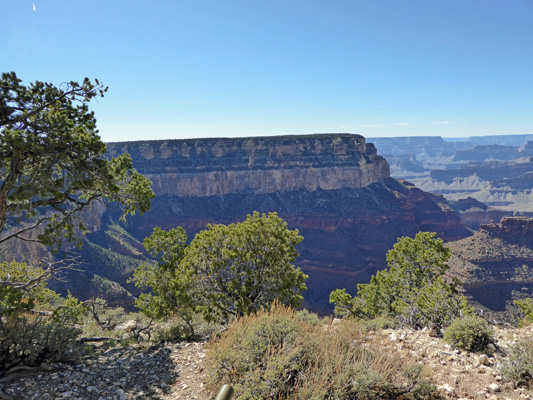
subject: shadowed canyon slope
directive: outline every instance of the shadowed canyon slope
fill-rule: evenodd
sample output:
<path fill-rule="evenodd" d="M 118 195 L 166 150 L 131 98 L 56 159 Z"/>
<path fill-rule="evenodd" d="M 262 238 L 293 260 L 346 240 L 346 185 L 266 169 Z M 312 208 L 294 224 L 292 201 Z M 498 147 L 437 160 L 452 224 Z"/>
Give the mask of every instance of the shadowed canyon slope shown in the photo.
<path fill-rule="evenodd" d="M 467 294 L 473 297 L 480 306 L 490 310 L 497 319 L 515 322 L 519 314 L 518 307 L 513 305 L 513 300 L 528 297 L 533 294 L 533 219 L 521 217 L 505 217 L 498 223 L 482 224 L 481 229 L 472 236 L 448 244 L 452 251 L 452 257 L 450 261 L 451 271 L 462 280 Z"/>
<path fill-rule="evenodd" d="M 110 157 L 127 151 L 131 154 L 135 168 L 153 181 L 156 198 L 149 213 L 129 219 L 124 229 L 139 240 L 151 234 L 155 225 L 167 230 L 181 225 L 191 238 L 209 223 L 229 223 L 243 220 L 254 211 L 265 213 L 276 211 L 287 222 L 290 229 L 298 229 L 305 239 L 298 247 L 300 254 L 296 264 L 310 276 L 305 297 L 307 305 L 317 310 L 330 310 L 328 303 L 329 292 L 337 288 L 346 288 L 353 292 L 357 282 L 365 282 L 379 269 L 386 265 L 385 254 L 400 236 L 412 235 L 421 230 L 435 231 L 448 241 L 468 235 L 455 213 L 441 196 L 428 194 L 407 183 L 390 178 L 388 162 L 378 155 L 374 146 L 357 134 L 321 134 L 317 135 L 246 138 L 151 141 L 112 143 L 107 146 Z M 105 242 L 98 238 L 113 215 L 112 210 L 106 210 L 88 238 Z"/>

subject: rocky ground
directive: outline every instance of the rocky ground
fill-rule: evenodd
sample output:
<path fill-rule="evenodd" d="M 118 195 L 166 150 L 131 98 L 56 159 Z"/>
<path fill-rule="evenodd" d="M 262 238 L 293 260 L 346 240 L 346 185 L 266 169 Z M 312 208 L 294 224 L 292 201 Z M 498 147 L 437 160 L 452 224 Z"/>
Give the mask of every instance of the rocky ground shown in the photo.
<path fill-rule="evenodd" d="M 422 363 L 431 371 L 431 376 L 439 391 L 444 398 L 457 399 L 504 399 L 508 400 L 533 399 L 533 391 L 527 389 L 515 388 L 510 382 L 505 382 L 501 374 L 500 368 L 507 358 L 507 353 L 514 343 L 533 334 L 533 328 L 521 329 L 510 329 L 496 328 L 494 333 L 498 350 L 490 356 L 472 353 L 453 348 L 444 342 L 441 338 L 433 337 L 430 331 L 390 330 L 385 330 L 369 335 L 369 341 L 377 342 L 381 347 L 399 356 L 415 362 Z"/>
<path fill-rule="evenodd" d="M 212 398 L 205 390 L 203 364 L 206 353 L 205 342 L 168 344 L 148 347 L 115 347 L 107 350 L 98 358 L 87 358 L 80 364 L 71 366 L 61 365 L 50 366 L 36 370 L 18 370 L 5 379 L 0 398 L 9 399 L 74 399 L 107 400 L 115 399 L 206 400 Z M 506 358 L 505 352 L 516 342 L 523 338 L 533 336 L 533 327 L 515 330 L 496 328 L 497 346 L 502 350 L 490 356 L 470 353 L 451 348 L 439 338 L 433 337 L 429 331 L 387 330 L 369 333 L 364 340 L 369 344 L 376 344 L 391 354 L 424 364 L 430 371 L 433 379 L 443 397 L 451 399 L 503 399 L 514 400 L 533 399 L 533 390 L 515 388 L 503 379 L 499 368 Z"/>
<path fill-rule="evenodd" d="M 174 399 L 208 399 L 203 387 L 202 362 L 205 355 L 203 348 L 204 342 L 157 345 L 146 348 L 141 346 L 131 347 L 116 347 L 106 350 L 97 358 L 91 356 L 79 364 L 70 366 L 62 364 L 46 365 L 38 369 L 18 369 L 4 379 L 5 383 L 0 398 L 21 400 L 78 399 L 98 400 L 153 399 L 169 400 Z"/>

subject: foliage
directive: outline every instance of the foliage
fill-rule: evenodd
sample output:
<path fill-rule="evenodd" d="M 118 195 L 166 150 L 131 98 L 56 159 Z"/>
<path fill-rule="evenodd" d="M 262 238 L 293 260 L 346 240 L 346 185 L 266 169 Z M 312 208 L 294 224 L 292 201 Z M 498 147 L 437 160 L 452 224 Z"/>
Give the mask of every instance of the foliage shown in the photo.
<path fill-rule="evenodd" d="M 364 320 L 361 321 L 362 326 L 366 327 L 367 331 L 376 331 L 386 329 L 393 329 L 397 327 L 398 321 L 389 317 L 383 316 L 379 316 L 372 319 Z"/>
<path fill-rule="evenodd" d="M 150 209 L 150 201 L 154 196 L 150 186 L 150 181 L 133 169 L 130 157 L 126 154 L 110 160 L 105 158 L 106 147 L 98 135 L 94 113 L 89 110 L 88 103 L 96 97 L 103 96 L 107 89 L 96 80 L 94 84 L 86 77 L 81 84 L 76 82 L 65 83 L 57 87 L 51 84 L 37 81 L 25 87 L 15 73 L 2 73 L 0 80 L 0 189 L 0 244 L 14 238 L 35 240 L 30 231 L 40 226 L 44 226 L 37 239 L 46 245 L 60 245 L 64 238 L 71 240 L 75 239 L 76 229 L 85 230 L 79 213 L 94 201 L 101 200 L 116 202 L 123 207 L 123 217 L 138 210 L 142 213 Z M 13 218 L 10 229 L 5 229 L 9 218 Z"/>
<path fill-rule="evenodd" d="M 204 339 L 208 338 L 218 329 L 220 329 L 220 325 L 209 323 L 199 314 L 195 314 L 191 320 L 186 323 L 183 319 L 171 318 L 165 321 L 166 326 L 156 331 L 155 338 L 156 342 L 165 342 L 188 341 Z"/>
<path fill-rule="evenodd" d="M 187 237 L 184 230 L 180 227 L 167 231 L 156 227 L 152 235 L 144 240 L 144 245 L 147 252 L 157 259 L 157 263 L 151 262 L 145 262 L 135 270 L 132 280 L 134 281 L 136 286 L 142 289 L 151 289 L 151 293 L 142 293 L 136 301 L 136 305 L 148 316 L 159 319 L 167 317 L 173 314 L 177 315 L 185 321 L 192 321 L 194 314 L 194 308 L 195 300 L 192 295 L 193 287 L 192 275 L 189 271 L 179 268 L 186 247 Z"/>
<path fill-rule="evenodd" d="M 0 318 L 0 352 L 0 374 L 18 365 L 37 365 L 43 362 L 68 362 L 77 360 L 82 347 L 75 341 L 80 332 L 79 328 L 59 324 L 49 317 L 40 315 L 32 315 L 24 313 L 17 313 Z"/>
<path fill-rule="evenodd" d="M 296 230 L 289 230 L 286 223 L 276 213 L 262 214 L 255 212 L 241 223 L 226 225 L 208 225 L 208 229 L 199 233 L 185 250 L 184 257 L 180 264 L 184 271 L 191 271 L 195 278 L 195 284 L 200 301 L 197 307 L 208 320 L 224 320 L 232 316 L 246 315 L 257 311 L 276 300 L 293 307 L 298 307 L 303 299 L 302 292 L 306 290 L 305 279 L 308 277 L 292 264 L 298 255 L 295 246 L 303 239 Z"/>
<path fill-rule="evenodd" d="M 360 346 L 364 333 L 353 320 L 346 320 L 336 326 L 307 323 L 293 309 L 274 303 L 269 310 L 265 309 L 234 321 L 219 339 L 212 339 L 206 363 L 207 383 L 210 390 L 217 391 L 223 383 L 230 383 L 235 389 L 235 399 L 317 399 L 396 398 L 400 395 L 418 398 L 428 398 L 436 392 L 429 383 L 421 366 L 416 367 L 405 365 L 397 358 L 389 357 L 378 350 Z"/>
<path fill-rule="evenodd" d="M 402 236 L 387 254 L 388 269 L 379 271 L 371 279 L 370 284 L 358 284 L 357 296 L 353 298 L 344 289 L 331 292 L 330 302 L 335 303 L 335 311 L 338 315 L 362 318 L 374 318 L 380 315 L 398 318 L 400 322 L 416 327 L 429 326 L 439 329 L 450 324 L 453 319 L 472 312 L 463 296 L 458 296 L 459 280 L 445 278 L 445 274 L 449 267 L 447 263 L 450 256 L 450 250 L 444 246 L 442 239 L 435 239 L 436 233 L 419 232 L 414 239 Z"/>
<path fill-rule="evenodd" d="M 321 323 L 321 320 L 319 316 L 315 313 L 309 312 L 307 309 L 297 310 L 296 314 L 301 320 L 313 325 L 317 325 Z"/>
<path fill-rule="evenodd" d="M 507 360 L 502 367 L 502 372 L 506 379 L 512 382 L 517 386 L 522 386 L 529 387 L 533 386 L 533 340 L 530 338 L 514 345 L 509 354 Z"/>
<path fill-rule="evenodd" d="M 50 306 L 58 301 L 59 295 L 45 286 L 51 277 L 56 268 L 57 263 L 51 263 L 46 260 L 42 260 L 41 264 L 35 265 L 13 261 L 0 263 L 0 318 L 5 315 L 9 315 L 15 313 L 28 311 L 37 308 L 42 309 Z"/>
<path fill-rule="evenodd" d="M 521 320 L 519 325 L 522 327 L 529 325 L 533 322 L 533 298 L 529 297 L 531 298 L 527 298 L 514 301 L 514 304 L 519 307 L 521 311 L 525 314 L 524 318 Z"/>
<path fill-rule="evenodd" d="M 453 346 L 472 352 L 480 352 L 486 350 L 489 344 L 495 343 L 492 330 L 485 319 L 475 316 L 466 316 L 452 322 L 450 326 L 448 326 L 444 332 L 444 341 Z"/>
<path fill-rule="evenodd" d="M 226 225 L 208 225 L 207 230 L 198 233 L 187 247 L 185 233 L 180 227 L 167 232 L 157 228 L 145 242 L 146 249 L 154 256 L 159 257 L 157 264 L 146 263 L 135 272 L 133 279 L 139 288 L 152 288 L 153 293 L 145 294 L 139 298 L 138 305 L 142 310 L 156 317 L 164 316 L 176 313 L 189 320 L 195 312 L 201 312 L 207 321 L 219 321 L 254 312 L 278 299 L 281 303 L 297 307 L 303 299 L 301 292 L 306 289 L 304 281 L 308 277 L 292 264 L 298 254 L 294 248 L 302 239 L 298 232 L 289 230 L 285 222 L 274 213 L 261 216 L 256 212 L 241 223 Z"/>

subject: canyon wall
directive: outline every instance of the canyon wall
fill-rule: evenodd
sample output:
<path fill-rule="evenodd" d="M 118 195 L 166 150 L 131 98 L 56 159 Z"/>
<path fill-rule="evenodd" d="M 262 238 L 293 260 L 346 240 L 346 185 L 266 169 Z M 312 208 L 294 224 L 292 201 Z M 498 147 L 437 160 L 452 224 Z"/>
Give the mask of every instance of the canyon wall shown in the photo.
<path fill-rule="evenodd" d="M 389 165 L 382 157 L 378 156 L 374 145 L 366 143 L 363 136 L 343 134 L 327 135 L 265 137 L 234 139 L 208 139 L 110 143 L 108 147 L 108 153 L 113 156 L 126 152 L 132 155 L 137 170 L 150 178 L 153 183 L 153 189 L 157 195 L 171 195 L 183 197 L 199 197 L 254 193 L 260 194 L 300 190 L 314 191 L 318 189 L 328 190 L 346 188 L 361 188 L 390 175 Z"/>

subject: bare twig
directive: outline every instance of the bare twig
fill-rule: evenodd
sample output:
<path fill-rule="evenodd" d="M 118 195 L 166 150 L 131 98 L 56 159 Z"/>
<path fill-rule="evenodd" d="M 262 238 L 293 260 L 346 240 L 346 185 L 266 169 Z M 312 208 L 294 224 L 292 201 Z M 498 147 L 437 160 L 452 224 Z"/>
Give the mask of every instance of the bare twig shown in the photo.
<path fill-rule="evenodd" d="M 43 272 L 35 276 L 31 276 L 26 272 L 27 281 L 17 281 L 13 282 L 9 273 L 6 278 L 0 280 L 0 286 L 8 286 L 18 290 L 21 290 L 28 293 L 38 286 L 42 285 L 43 281 L 47 279 L 54 279 L 59 280 L 61 279 L 54 275 L 61 271 L 82 271 L 78 268 L 75 267 L 80 264 L 79 257 L 67 257 L 66 259 L 58 261 L 54 261 L 44 258 L 40 261 L 40 266 Z"/>

